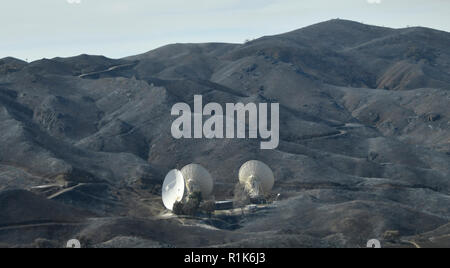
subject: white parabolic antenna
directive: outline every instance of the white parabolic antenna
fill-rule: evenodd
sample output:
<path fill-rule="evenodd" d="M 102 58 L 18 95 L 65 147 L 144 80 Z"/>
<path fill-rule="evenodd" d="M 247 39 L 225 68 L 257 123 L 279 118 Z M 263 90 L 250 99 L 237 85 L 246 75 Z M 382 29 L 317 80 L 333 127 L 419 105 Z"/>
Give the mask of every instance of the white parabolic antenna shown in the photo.
<path fill-rule="evenodd" d="M 167 209 L 172 210 L 175 202 L 179 202 L 183 199 L 185 188 L 185 181 L 182 174 L 180 170 L 171 170 L 166 176 L 163 184 L 162 193 L 162 197 L 164 205 Z"/>
<path fill-rule="evenodd" d="M 213 191 L 214 182 L 212 177 L 206 169 L 200 165 L 196 164 L 191 164 L 184 167 L 181 171 L 182 175 L 184 178 L 186 183 L 186 187 L 189 194 L 195 192 L 201 192 L 203 199 L 210 197 Z"/>
<path fill-rule="evenodd" d="M 241 185 L 244 185 L 247 190 L 252 195 L 256 196 L 269 193 L 272 189 L 274 185 L 275 180 L 274 175 L 272 171 L 269 166 L 264 163 L 260 161 L 253 160 L 249 161 L 242 165 L 239 171 L 239 180 Z"/>

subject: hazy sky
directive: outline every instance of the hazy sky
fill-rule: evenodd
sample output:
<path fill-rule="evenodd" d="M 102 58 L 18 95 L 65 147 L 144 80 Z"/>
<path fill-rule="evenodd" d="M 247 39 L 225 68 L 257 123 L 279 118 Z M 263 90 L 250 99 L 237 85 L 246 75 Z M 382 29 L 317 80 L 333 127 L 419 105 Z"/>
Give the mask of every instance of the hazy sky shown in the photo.
<path fill-rule="evenodd" d="M 249 39 L 286 32 L 315 23 L 335 18 L 348 19 L 366 23 L 397 28 L 420 25 L 450 31 L 450 0 L 158 0 L 4 0 L 0 0 L 1 15 L 0 20 L 0 58 L 8 56 L 31 60 L 61 56 L 71 56 L 86 53 L 117 58 L 142 53 L 169 43 L 192 42 L 225 42 L 242 43 L 245 39 Z"/>

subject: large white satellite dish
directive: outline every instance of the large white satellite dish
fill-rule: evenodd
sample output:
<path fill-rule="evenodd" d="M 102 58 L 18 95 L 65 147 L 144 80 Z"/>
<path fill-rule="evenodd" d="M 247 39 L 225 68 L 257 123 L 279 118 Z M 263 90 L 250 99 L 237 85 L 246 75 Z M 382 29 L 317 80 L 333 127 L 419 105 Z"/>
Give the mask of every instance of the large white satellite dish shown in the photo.
<path fill-rule="evenodd" d="M 251 197 L 258 197 L 270 193 L 274 185 L 275 180 L 274 175 L 272 171 L 269 166 L 264 163 L 260 161 L 253 160 L 247 162 L 243 164 L 239 171 L 239 180 L 240 184 L 244 186 L 246 191 L 250 194 Z"/>
<path fill-rule="evenodd" d="M 190 194 L 196 192 L 201 192 L 203 199 L 206 199 L 210 197 L 213 191 L 214 182 L 212 177 L 206 169 L 200 165 L 196 164 L 191 164 L 184 167 L 181 171 L 182 175 L 185 179 L 187 191 Z"/>
<path fill-rule="evenodd" d="M 172 210 L 175 202 L 179 202 L 183 199 L 185 190 L 185 181 L 182 174 L 180 170 L 171 170 L 166 176 L 163 184 L 162 193 L 162 197 L 164 205 L 167 209 Z"/>

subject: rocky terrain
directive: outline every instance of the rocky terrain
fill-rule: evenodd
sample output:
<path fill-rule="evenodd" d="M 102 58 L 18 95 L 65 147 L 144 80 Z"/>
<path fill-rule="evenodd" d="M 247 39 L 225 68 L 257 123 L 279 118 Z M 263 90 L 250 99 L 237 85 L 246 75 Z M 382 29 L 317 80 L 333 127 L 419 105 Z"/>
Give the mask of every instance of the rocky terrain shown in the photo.
<path fill-rule="evenodd" d="M 263 37 L 244 44 L 172 44 L 143 54 L 121 59 L 84 55 L 71 58 L 44 59 L 30 63 L 11 58 L 0 59 L 0 247 L 61 247 L 71 238 L 81 239 L 83 246 L 98 247 L 364 247 L 369 239 L 378 238 L 388 247 L 450 247 L 450 33 L 424 28 L 393 29 L 371 26 L 343 20 L 332 20 L 280 35 Z M 215 195 L 217 200 L 232 198 L 240 165 L 251 159 L 262 160 L 273 169 L 276 179 L 274 192 L 282 194 L 276 205 L 253 214 L 223 221 L 160 217 L 165 211 L 160 197 L 161 186 L 167 171 L 197 162 L 207 168 L 215 178 Z M 234 139 L 212 140 L 175 140 L 170 134 L 172 105 L 179 102 L 193 103 L 194 95 L 202 94 L 204 103 L 280 102 L 280 146 L 275 150 L 259 150 L 259 140 Z M 389 241 L 385 232 L 396 232 L 398 237 Z"/>

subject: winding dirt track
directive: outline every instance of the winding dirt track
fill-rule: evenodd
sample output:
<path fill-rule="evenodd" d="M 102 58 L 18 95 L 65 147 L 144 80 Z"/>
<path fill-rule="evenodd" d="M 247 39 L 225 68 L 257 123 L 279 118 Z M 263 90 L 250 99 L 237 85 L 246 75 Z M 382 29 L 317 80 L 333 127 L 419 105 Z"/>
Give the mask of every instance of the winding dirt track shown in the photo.
<path fill-rule="evenodd" d="M 87 77 L 101 74 L 106 73 L 117 70 L 123 68 L 130 67 L 136 65 L 136 63 L 127 63 L 129 64 L 125 64 L 113 66 L 105 70 L 94 72 L 83 74 L 82 74 L 77 77 L 81 78 L 85 78 Z"/>
<path fill-rule="evenodd" d="M 58 222 L 31 222 L 29 223 L 19 223 L 11 225 L 5 225 L 0 227 L 0 231 L 6 231 L 11 230 L 24 229 L 40 227 L 45 227 L 64 226 L 69 226 L 73 227 L 77 226 L 82 225 L 82 223 L 78 223 Z"/>
<path fill-rule="evenodd" d="M 403 240 L 400 242 L 413 245 L 415 248 L 421 248 L 421 246 L 417 244 L 418 243 L 411 241 Z"/>

